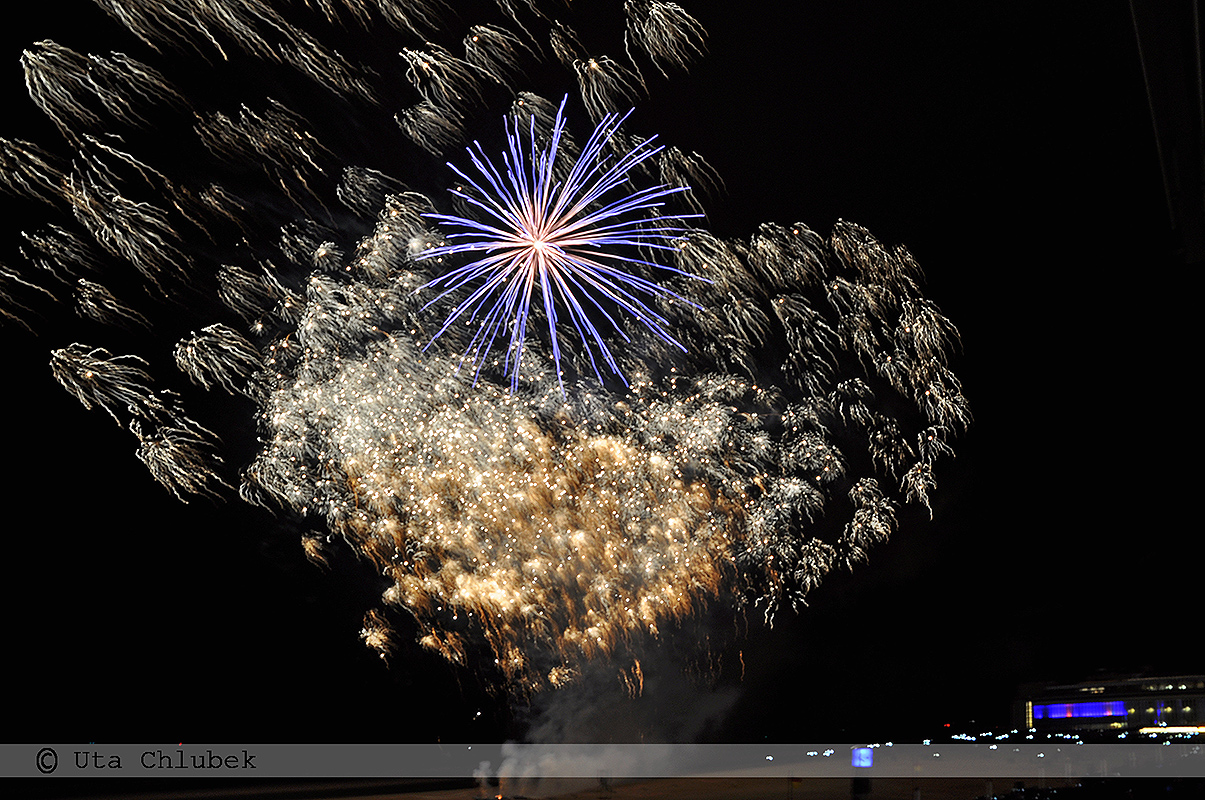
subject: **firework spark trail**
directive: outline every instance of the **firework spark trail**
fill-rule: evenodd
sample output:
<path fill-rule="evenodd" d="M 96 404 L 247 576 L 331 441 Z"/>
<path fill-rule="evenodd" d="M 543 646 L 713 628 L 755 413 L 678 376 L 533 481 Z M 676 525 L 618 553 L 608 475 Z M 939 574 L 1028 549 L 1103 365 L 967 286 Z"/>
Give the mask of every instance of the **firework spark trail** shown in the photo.
<path fill-rule="evenodd" d="M 516 36 L 503 28 L 490 25 L 478 25 L 472 27 L 464 40 L 467 62 L 480 73 L 501 85 L 509 88 L 522 73 L 520 59 L 523 54 L 535 58 L 535 53 Z"/>
<path fill-rule="evenodd" d="M 605 55 L 595 57 L 585 56 L 585 51 L 576 34 L 571 28 L 559 23 L 551 30 L 551 40 L 553 51 L 559 60 L 576 74 L 581 98 L 592 118 L 598 121 L 631 105 L 643 94 L 646 88 L 638 73 L 632 71 Z"/>
<path fill-rule="evenodd" d="M 381 572 L 386 610 L 369 611 L 361 636 L 384 655 L 406 630 L 451 661 L 496 671 L 507 687 L 521 692 L 568 683 L 604 658 L 639 686 L 639 651 L 715 608 L 756 609 L 770 619 L 783 607 L 798 607 L 831 570 L 859 562 L 897 527 L 901 502 L 929 507 L 937 465 L 971 417 L 949 359 L 958 331 L 919 290 L 919 270 L 904 248 L 887 248 L 857 225 L 841 222 L 827 239 L 801 225 L 765 224 L 746 240 L 725 240 L 685 224 L 703 212 L 690 187 L 713 192 L 722 184 L 699 157 L 619 130 L 619 112 L 648 92 L 640 62 L 664 75 L 703 54 L 704 29 L 677 4 L 646 0 L 615 4 L 623 63 L 586 50 L 573 32 L 592 24 L 572 9 L 543 13 L 530 3 L 482 7 L 483 24 L 442 32 L 443 3 L 315 0 L 300 17 L 338 41 L 355 32 L 393 52 L 389 59 L 358 66 L 259 0 L 97 0 L 144 44 L 140 58 L 83 56 L 46 40 L 25 54 L 26 79 L 34 103 L 63 131 L 72 159 L 19 139 L 0 139 L 0 186 L 58 214 L 25 238 L 28 269 L 0 268 L 1 319 L 57 336 L 56 323 L 71 307 L 52 299 L 76 291 L 83 311 L 134 336 L 147 325 L 146 358 L 82 344 L 54 345 L 52 374 L 87 407 L 99 406 L 139 440 L 138 458 L 175 497 L 233 495 L 216 434 L 184 412 L 182 398 L 154 384 L 240 392 L 256 403 L 262 448 L 243 473 L 238 495 L 305 521 L 305 552 L 322 564 L 340 538 Z M 255 58 L 276 80 L 286 73 L 332 90 L 303 113 L 253 92 L 202 104 L 168 67 L 177 59 L 235 57 Z M 425 153 L 443 154 L 470 134 L 510 139 L 503 167 L 490 162 L 483 144 L 469 149 L 480 179 L 456 168 L 432 187 Z M 555 98 L 577 85 L 576 105 L 599 125 L 581 148 L 570 137 L 565 109 L 528 90 L 498 102 L 503 87 L 544 81 Z M 383 152 L 403 150 L 414 169 L 365 164 L 337 144 L 349 110 L 357 137 Z M 138 133 L 162 117 L 192 137 L 175 153 L 136 156 Z M 209 301 L 164 312 L 178 285 Z M 595 350 L 627 386 L 604 383 Z M 209 427 L 245 437 L 245 420 Z M 411 101 L 373 102 L 413 86 Z M 548 328 L 526 330 L 532 313 Z M 184 375 L 156 372 L 173 361 Z M 467 357 L 474 377 L 457 373 Z"/>
<path fill-rule="evenodd" d="M 104 124 L 98 110 L 103 109 L 110 116 L 130 126 L 145 127 L 148 123 L 142 106 L 169 103 L 183 108 L 187 102 L 156 70 L 121 53 L 113 53 L 110 57 L 84 56 L 52 41 L 42 41 L 23 53 L 21 59 L 28 93 L 40 110 L 70 139 L 77 135 L 72 123 L 89 130 L 102 128 Z M 100 103 L 96 112 L 89 107 L 92 102 Z"/>
<path fill-rule="evenodd" d="M 0 138 L 0 187 L 12 194 L 51 203 L 57 199 L 63 179 L 63 168 L 52 163 L 54 158 L 36 145 L 28 142 Z"/>
<path fill-rule="evenodd" d="M 136 419 L 130 425 L 131 431 L 139 441 L 137 456 L 148 469 L 152 476 L 182 502 L 187 503 L 192 495 L 220 499 L 224 491 L 232 488 L 215 471 L 223 461 L 214 451 L 214 434 L 189 421 L 182 425 L 161 425 L 151 434 L 144 434 L 141 426 Z"/>
<path fill-rule="evenodd" d="M 628 28 L 625 38 L 625 48 L 635 41 L 650 58 L 661 73 L 668 77 L 665 67 L 671 65 L 685 70 L 689 62 L 702 55 L 705 48 L 706 33 L 700 24 L 695 20 L 679 5 L 658 0 L 626 0 L 625 7 Z"/>
<path fill-rule="evenodd" d="M 248 393 L 247 381 L 262 369 L 262 362 L 258 350 L 234 329 L 220 323 L 205 327 L 200 334 L 196 334 L 177 343 L 174 354 L 177 366 L 198 384 L 207 389 L 218 385 L 230 393 Z"/>
<path fill-rule="evenodd" d="M 464 137 L 462 114 L 452 109 L 440 108 L 426 100 L 400 112 L 395 118 L 398 125 L 409 138 L 429 153 L 437 156 L 459 143 Z"/>
<path fill-rule="evenodd" d="M 351 95 L 372 101 L 372 93 L 365 79 L 357 69 L 336 52 L 324 46 L 303 30 L 291 24 L 267 4 L 259 0 L 228 0 L 224 3 L 205 0 L 94 0 L 103 10 L 154 49 L 161 43 L 176 47 L 185 42 L 203 54 L 215 53 L 226 61 L 232 56 L 225 50 L 233 45 L 243 52 L 266 61 L 286 63 L 333 93 Z"/>
<path fill-rule="evenodd" d="M 147 330 L 151 329 L 151 324 L 142 314 L 118 300 L 110 291 L 100 284 L 82 278 L 77 281 L 77 289 L 75 295 L 78 313 L 104 323 L 120 327 L 139 326 Z"/>

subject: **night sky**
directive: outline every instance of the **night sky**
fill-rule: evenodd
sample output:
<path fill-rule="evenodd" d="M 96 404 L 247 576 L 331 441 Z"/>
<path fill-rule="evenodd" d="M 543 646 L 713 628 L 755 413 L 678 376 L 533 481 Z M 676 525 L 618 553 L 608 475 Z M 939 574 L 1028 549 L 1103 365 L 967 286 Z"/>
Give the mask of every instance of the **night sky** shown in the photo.
<path fill-rule="evenodd" d="M 709 160 L 727 189 L 707 203 L 711 230 L 723 236 L 749 236 L 761 222 L 803 223 L 826 236 L 838 218 L 864 225 L 884 242 L 906 244 L 926 272 L 925 292 L 961 330 L 964 347 L 953 363 L 976 419 L 939 471 L 933 519 L 909 509 L 897 534 L 855 572 L 832 574 L 797 618 L 782 613 L 771 631 L 750 618 L 742 679 L 729 651 L 714 687 L 685 689 L 670 667 L 654 673 L 641 700 L 607 703 L 608 714 L 637 720 L 632 727 L 598 728 L 599 736 L 663 732 L 671 718 L 697 716 L 676 729 L 723 741 L 916 738 L 948 722 L 960 729 L 1010 727 L 1009 703 L 1019 682 L 1084 679 L 1100 672 L 1203 673 L 1200 589 L 1205 573 L 1198 520 L 1196 351 L 1199 271 L 1176 257 L 1129 6 L 1122 2 L 775 2 L 740 4 L 682 1 L 709 32 L 709 56 L 638 107 L 639 127 Z M 50 378 L 47 353 L 78 338 L 120 352 L 125 340 L 81 323 L 78 330 L 1 328 L 7 454 L 0 461 L 5 512 L 5 628 L 10 696 L 36 698 L 31 706 L 6 710 L 7 741 L 455 741 L 516 735 L 535 712 L 507 707 L 478 679 L 410 646 L 387 666 L 359 642 L 360 619 L 379 591 L 369 570 L 345 557 L 325 573 L 303 560 L 297 531 L 237 501 L 177 503 L 134 457 L 135 440 L 100 410 L 86 411 Z M 150 61 L 155 57 L 85 0 L 49 0 L 7 20 L 0 43 L 1 136 L 53 142 L 53 131 L 23 94 L 20 49 L 46 37 L 83 51 L 116 49 Z M 20 268 L 20 230 L 45 215 L 5 201 L 0 263 Z M 251 416 L 249 402 L 214 396 L 216 412 Z M 589 736 L 591 719 L 584 711 L 577 736 Z"/>

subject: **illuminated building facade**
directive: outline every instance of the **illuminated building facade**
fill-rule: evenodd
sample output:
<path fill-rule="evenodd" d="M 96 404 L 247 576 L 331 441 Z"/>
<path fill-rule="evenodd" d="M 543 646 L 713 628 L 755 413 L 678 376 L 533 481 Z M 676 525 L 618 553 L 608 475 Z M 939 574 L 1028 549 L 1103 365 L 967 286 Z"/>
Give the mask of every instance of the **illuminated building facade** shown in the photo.
<path fill-rule="evenodd" d="M 1046 733 L 1147 731 L 1151 729 L 1184 729 L 1205 732 L 1205 675 L 1181 675 L 1177 676 L 1141 676 L 1064 685 L 1029 684 L 1021 687 L 1015 709 L 1016 726 Z"/>

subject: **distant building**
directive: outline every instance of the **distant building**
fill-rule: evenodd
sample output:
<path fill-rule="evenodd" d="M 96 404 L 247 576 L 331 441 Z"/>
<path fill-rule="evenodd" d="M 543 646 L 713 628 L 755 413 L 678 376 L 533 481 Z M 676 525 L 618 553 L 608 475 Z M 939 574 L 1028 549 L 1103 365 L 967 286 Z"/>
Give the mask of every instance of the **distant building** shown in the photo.
<path fill-rule="evenodd" d="M 1156 728 L 1196 729 L 1197 733 L 1205 733 L 1205 675 L 1180 675 L 1176 676 L 1139 676 L 1097 680 L 1067 685 L 1028 684 L 1020 688 L 1014 710 L 1014 724 L 1019 728 L 1033 728 L 1042 733 L 1132 731 Z"/>

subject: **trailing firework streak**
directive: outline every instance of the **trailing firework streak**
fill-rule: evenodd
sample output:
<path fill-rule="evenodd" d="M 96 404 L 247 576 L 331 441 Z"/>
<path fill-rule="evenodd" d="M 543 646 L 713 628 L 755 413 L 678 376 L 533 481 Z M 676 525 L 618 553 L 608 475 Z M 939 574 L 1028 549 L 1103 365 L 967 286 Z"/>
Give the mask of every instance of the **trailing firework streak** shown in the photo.
<path fill-rule="evenodd" d="M 702 230 L 700 189 L 719 185 L 701 159 L 627 130 L 627 110 L 651 90 L 644 77 L 682 69 L 706 50 L 702 26 L 675 3 L 637 0 L 601 10 L 602 24 L 557 3 L 488 4 L 460 9 L 482 15 L 462 32 L 442 4 L 322 0 L 285 14 L 258 0 L 97 0 L 97 5 L 132 32 L 128 55 L 83 54 L 47 39 L 22 58 L 29 95 L 64 137 L 59 144 L 0 139 L 4 188 L 47 207 L 47 223 L 23 236 L 24 265 L 0 268 L 1 320 L 52 337 L 73 303 L 99 344 L 53 342 L 53 375 L 86 406 L 99 406 L 133 434 L 151 474 L 177 496 L 239 496 L 305 522 L 305 552 L 320 562 L 343 540 L 385 578 L 384 609 L 369 611 L 361 635 L 385 654 L 404 629 L 453 662 L 497 668 L 507 687 L 522 691 L 572 681 L 586 659 L 614 659 L 619 668 L 650 642 L 716 608 L 756 609 L 767 617 L 802 600 L 835 566 L 855 564 L 894 530 L 901 502 L 929 506 L 937 463 L 971 417 L 948 361 L 958 331 L 919 290 L 919 271 L 906 249 L 885 247 L 859 226 L 841 222 L 826 240 L 802 225 L 763 224 L 749 239 L 727 242 Z M 248 426 L 206 419 L 196 388 L 246 395 L 255 405 L 261 447 L 236 476 L 222 459 L 222 442 Z M 574 31 L 617 31 L 612 55 L 588 52 Z M 147 342 L 138 355 L 109 352 L 104 325 Z M 235 97 L 211 91 L 222 79 L 195 81 L 196 70 L 246 77 Z M 364 40 L 354 62 L 323 41 Z M 270 96 L 266 85 L 309 100 L 301 109 Z M 172 151 L 156 146 L 162 131 L 177 132 Z"/>

